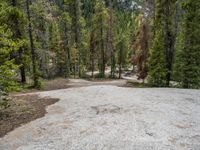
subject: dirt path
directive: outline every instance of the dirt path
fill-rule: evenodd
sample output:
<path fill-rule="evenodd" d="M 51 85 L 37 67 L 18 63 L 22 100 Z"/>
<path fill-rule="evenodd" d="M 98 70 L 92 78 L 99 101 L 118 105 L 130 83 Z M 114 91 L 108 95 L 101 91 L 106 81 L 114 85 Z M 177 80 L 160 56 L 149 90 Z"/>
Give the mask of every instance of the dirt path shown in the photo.
<path fill-rule="evenodd" d="M 128 80 L 125 79 L 115 80 L 97 79 L 96 79 L 92 81 L 81 79 L 69 79 L 61 78 L 57 78 L 53 80 L 47 80 L 43 81 L 43 85 L 41 90 L 31 89 L 25 89 L 24 91 L 18 92 L 14 92 L 10 95 L 16 96 L 14 95 L 22 95 L 26 94 L 35 93 L 42 91 L 49 91 L 62 89 L 75 88 L 91 86 L 98 85 L 113 85 L 121 87 L 126 87 L 131 85 L 128 84 Z"/>
<path fill-rule="evenodd" d="M 122 87 L 122 86 L 126 86 L 127 82 L 128 81 L 123 79 L 119 80 L 105 80 L 93 81 L 89 81 L 81 79 L 70 79 L 68 84 L 70 88 L 71 87 L 85 87 L 90 86 L 105 85 L 110 85 Z"/>
<path fill-rule="evenodd" d="M 4 137 L 0 139 L 0 150 L 86 150 L 167 150 L 171 149 L 180 150 L 186 150 L 191 149 L 198 150 L 200 146 L 200 90 L 159 89 L 143 89 L 118 87 L 111 85 L 93 85 L 87 81 L 74 80 L 73 83 L 79 85 L 81 84 L 90 86 L 78 88 L 73 88 L 36 93 L 41 97 L 60 98 L 59 102 L 47 108 L 47 113 L 44 117 L 31 122 L 16 129 Z"/>
<path fill-rule="evenodd" d="M 59 89 L 75 88 L 84 87 L 98 85 L 109 85 L 122 86 L 126 86 L 127 82 L 128 81 L 124 79 L 116 80 L 100 80 L 100 79 L 98 80 L 90 81 L 82 79 L 68 79 L 58 78 L 58 79 L 47 81 L 44 86 L 44 90 L 47 91 Z"/>

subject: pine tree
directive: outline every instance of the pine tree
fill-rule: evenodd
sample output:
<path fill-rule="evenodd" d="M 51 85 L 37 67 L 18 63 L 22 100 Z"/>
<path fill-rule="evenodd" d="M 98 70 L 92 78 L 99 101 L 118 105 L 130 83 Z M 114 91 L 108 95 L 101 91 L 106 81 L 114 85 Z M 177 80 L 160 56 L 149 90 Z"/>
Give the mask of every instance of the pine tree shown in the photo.
<path fill-rule="evenodd" d="M 20 5 L 20 0 L 12 0 L 11 7 L 13 9 L 10 9 L 9 14 L 9 27 L 12 31 L 13 35 L 12 39 L 16 41 L 25 41 L 24 30 L 25 30 L 26 20 L 25 14 L 21 8 L 20 9 L 19 3 Z M 19 66 L 20 64 L 20 70 L 21 82 L 24 83 L 26 82 L 25 62 L 24 58 L 23 60 L 25 54 L 24 50 L 24 46 L 22 44 L 22 47 L 20 47 L 17 53 L 16 60 L 16 62 Z"/>
<path fill-rule="evenodd" d="M 95 13 L 93 19 L 93 24 L 95 40 L 97 44 L 98 45 L 96 45 L 99 52 L 99 61 L 100 75 L 103 79 L 105 76 L 106 58 L 106 48 L 105 50 L 106 45 L 105 41 L 106 37 L 106 32 L 108 28 L 108 11 L 105 6 L 105 3 L 103 1 L 99 0 L 98 0 L 95 7 Z"/>
<path fill-rule="evenodd" d="M 157 0 L 156 3 L 156 10 L 154 26 L 156 30 L 155 33 L 153 42 L 152 47 L 150 51 L 149 68 L 149 82 L 152 86 L 156 86 L 161 87 L 166 86 L 166 81 L 167 83 L 166 77 L 168 72 L 166 58 L 166 49 L 165 39 L 164 20 L 164 8 L 163 4 L 164 4 L 161 0 Z"/>
<path fill-rule="evenodd" d="M 18 67 L 20 67 L 15 64 L 15 59 L 10 58 L 10 56 L 15 50 L 15 52 L 17 51 L 19 47 L 18 43 L 15 43 L 15 42 L 11 40 L 11 35 L 12 35 L 10 31 L 3 30 L 6 29 L 2 26 L 0 26 L 0 42 L 1 40 L 0 49 L 0 90 L 7 91 L 11 91 L 16 89 L 17 83 L 14 79 L 14 78 L 17 74 Z M 13 48 L 14 46 L 14 50 Z"/>
<path fill-rule="evenodd" d="M 108 34 L 107 38 L 107 42 L 108 46 L 107 46 L 110 52 L 110 56 L 111 60 L 110 58 L 111 72 L 111 78 L 114 78 L 115 77 L 116 63 L 115 53 L 114 44 L 114 28 L 115 30 L 114 22 L 114 18 L 115 16 L 113 6 L 113 2 L 109 1 L 108 0 L 109 14 L 108 29 L 108 33 L 106 34 Z"/>
<path fill-rule="evenodd" d="M 92 78 L 94 78 L 95 64 L 95 60 L 96 56 L 95 58 L 96 52 L 96 43 L 94 35 L 94 31 L 91 31 L 90 40 L 90 58 L 91 62 L 90 66 L 91 64 Z"/>
<path fill-rule="evenodd" d="M 15 64 L 15 58 L 12 57 L 12 55 L 15 51 L 16 53 L 22 45 L 23 43 L 19 41 L 20 42 L 13 41 L 12 38 L 13 34 L 9 28 L 8 30 L 8 22 L 3 19 L 7 19 L 10 14 L 9 13 L 12 9 L 12 7 L 11 7 L 5 3 L 0 3 L 0 90 L 7 91 L 11 91 L 16 89 L 17 83 L 15 79 L 13 78 L 17 75 L 17 71 L 19 67 L 19 66 Z"/>
<path fill-rule="evenodd" d="M 164 34 L 165 40 L 166 58 L 166 62 L 168 73 L 167 71 L 166 80 L 166 86 L 168 87 L 170 86 L 170 82 L 172 78 L 172 74 L 173 70 L 172 69 L 174 61 L 175 48 L 176 36 L 176 25 L 177 23 L 175 19 L 176 19 L 175 13 L 176 7 L 176 1 L 178 0 L 165 0 L 163 4 L 164 12 Z"/>
<path fill-rule="evenodd" d="M 55 72 L 49 64 L 51 57 L 51 53 L 48 48 L 49 48 L 50 41 L 49 40 L 49 27 L 54 20 L 54 16 L 50 13 L 54 12 L 54 10 L 56 7 L 54 5 L 52 6 L 49 4 L 47 0 L 34 0 L 30 5 L 31 18 L 32 26 L 32 33 L 34 44 L 36 58 L 37 70 L 38 74 L 39 72 L 39 76 L 44 78 L 48 78 L 52 77 L 52 76 L 51 72 Z"/>
<path fill-rule="evenodd" d="M 72 25 L 74 26 L 72 26 L 74 34 L 74 45 L 76 45 L 76 49 L 78 50 L 78 56 L 79 54 L 78 60 L 78 64 L 77 66 L 78 70 L 78 74 L 80 78 L 81 76 L 81 52 L 82 54 L 81 49 L 81 1 L 79 0 L 74 0 L 72 3 L 73 10 L 72 21 Z"/>
<path fill-rule="evenodd" d="M 26 7 L 27 13 L 28 25 L 29 41 L 30 39 L 31 54 L 32 66 L 33 74 L 33 78 L 34 84 L 33 85 L 34 87 L 38 87 L 40 86 L 39 83 L 39 77 L 37 68 L 36 59 L 36 54 L 34 42 L 33 36 L 33 32 L 31 16 L 30 8 L 31 0 L 26 0 Z"/>
<path fill-rule="evenodd" d="M 119 75 L 118 77 L 120 78 L 122 77 L 123 69 L 124 68 L 125 68 L 128 63 L 129 59 L 128 58 L 128 54 L 130 50 L 131 45 L 130 47 L 131 31 L 132 27 L 131 24 L 132 20 L 131 16 L 130 18 L 126 16 L 127 14 L 123 12 L 119 12 L 117 15 L 117 20 L 119 20 L 115 23 L 117 24 L 116 30 L 115 45 L 115 46 L 117 58 L 118 69 Z"/>
<path fill-rule="evenodd" d="M 179 37 L 179 44 L 178 48 L 179 48 L 177 52 L 176 59 L 175 71 L 178 76 L 178 80 L 183 88 L 200 88 L 200 37 L 199 39 L 200 31 L 200 1 L 196 0 L 188 0 L 183 4 L 184 16 L 182 26 L 182 31 Z"/>
<path fill-rule="evenodd" d="M 172 67 L 174 59 L 175 47 L 175 26 L 174 21 L 175 15 L 174 11 L 176 2 L 176 0 L 170 0 L 172 1 L 164 0 L 156 0 L 155 4 L 156 4 L 155 10 L 154 29 L 154 37 L 153 44 L 150 57 L 150 76 L 149 80 L 152 85 L 157 86 L 170 86 L 170 82 L 172 77 Z M 158 54 L 159 52 L 163 54 L 161 54 L 164 58 L 160 59 L 155 57 L 154 54 Z M 158 61 L 164 59 L 165 59 L 165 65 L 162 63 L 164 62 L 160 63 Z M 161 73 L 162 78 L 157 78 Z M 157 61 L 157 64 L 152 63 Z M 162 72 L 155 72 L 159 70 Z M 158 42 L 158 38 L 162 38 L 159 40 Z M 162 70 L 158 69 L 162 67 Z M 156 79 L 157 80 L 159 81 L 156 83 Z M 160 85 L 156 84 L 159 83 L 162 85 Z M 154 59 L 158 59 L 158 60 L 154 60 Z M 164 75 L 166 75 L 165 79 Z M 159 36 L 163 35 L 162 36 L 162 37 Z M 162 49 L 159 48 L 164 48 Z"/>
<path fill-rule="evenodd" d="M 149 83 L 153 86 L 161 87 L 166 86 L 166 77 L 167 73 L 166 62 L 165 48 L 163 42 L 164 44 L 164 34 L 162 30 L 160 31 L 156 31 L 156 33 L 153 45 L 151 50 L 150 51 L 150 52 L 149 71 Z"/>
<path fill-rule="evenodd" d="M 65 55 L 65 66 L 67 66 L 63 69 L 65 69 L 65 77 L 69 77 L 70 76 L 71 64 L 70 66 L 71 62 L 71 58 L 70 55 L 71 57 L 70 48 L 70 37 L 71 39 L 70 30 L 72 22 L 72 20 L 69 13 L 68 14 L 67 8 L 68 10 L 67 6 L 68 6 L 66 2 L 63 0 L 62 5 L 62 13 L 60 21 L 61 21 L 61 28 L 64 29 L 59 31 L 61 31 L 61 36 L 63 44 L 63 47 Z M 64 32 L 62 31 L 64 30 Z"/>
<path fill-rule="evenodd" d="M 50 44 L 49 47 L 52 53 L 55 54 L 55 58 L 54 56 L 55 62 L 54 66 L 55 68 L 54 67 L 55 74 L 56 76 L 60 76 L 64 75 L 65 71 L 66 59 L 66 55 L 63 55 L 65 52 L 62 46 L 60 34 L 58 24 L 56 21 L 53 21 L 50 27 L 50 41 L 49 39 Z"/>

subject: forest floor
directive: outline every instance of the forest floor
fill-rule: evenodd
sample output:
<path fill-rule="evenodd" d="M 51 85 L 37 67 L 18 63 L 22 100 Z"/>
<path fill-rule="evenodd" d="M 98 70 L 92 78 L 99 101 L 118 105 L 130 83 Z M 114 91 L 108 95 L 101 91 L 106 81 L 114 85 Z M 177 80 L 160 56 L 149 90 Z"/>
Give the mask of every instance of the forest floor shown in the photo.
<path fill-rule="evenodd" d="M 134 79 L 132 83 L 132 80 L 122 79 L 113 80 L 111 79 L 71 79 L 59 78 L 55 78 L 57 79 L 49 80 L 45 80 L 41 82 L 43 82 L 42 89 L 40 90 L 29 88 L 23 88 L 25 89 L 19 92 L 15 92 L 11 93 L 11 95 L 15 95 L 21 93 L 28 93 L 44 91 L 48 91 L 62 89 L 81 87 L 97 85 L 113 85 L 127 87 L 137 87 L 138 83 L 137 81 L 136 83 Z"/>
<path fill-rule="evenodd" d="M 93 82 L 79 79 L 67 80 L 67 89 L 63 89 L 39 92 L 19 94 L 14 95 L 18 97 L 24 96 L 35 97 L 39 97 L 42 102 L 46 97 L 60 100 L 56 103 L 47 107 L 45 116 L 30 122 L 17 128 L 0 139 L 0 149 L 5 150 L 81 150 L 167 150 L 172 149 L 181 150 L 185 150 L 189 149 L 198 150 L 200 146 L 200 90 L 192 90 L 160 88 L 128 88 L 126 80 L 104 81 L 95 81 Z"/>
<path fill-rule="evenodd" d="M 51 98 L 47 97 L 45 98 L 41 98 L 36 95 L 23 95 L 25 96 L 20 96 L 18 97 L 12 96 L 10 100 L 8 102 L 10 106 L 6 109 L 4 109 L 0 110 L 0 137 L 2 137 L 9 132 L 13 130 L 21 125 L 29 122 L 38 118 L 39 118 L 43 117 L 46 113 L 45 107 L 49 105 L 51 105 L 57 102 L 58 102 L 59 99 Z"/>

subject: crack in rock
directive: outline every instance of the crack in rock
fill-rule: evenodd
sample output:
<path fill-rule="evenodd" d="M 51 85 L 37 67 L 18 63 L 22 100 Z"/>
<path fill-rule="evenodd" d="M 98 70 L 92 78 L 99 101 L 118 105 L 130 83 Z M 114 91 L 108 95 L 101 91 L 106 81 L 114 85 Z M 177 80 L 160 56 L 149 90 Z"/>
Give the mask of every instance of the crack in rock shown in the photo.
<path fill-rule="evenodd" d="M 121 109 L 119 106 L 108 104 L 105 105 L 95 106 L 90 107 L 96 112 L 97 115 L 103 114 L 114 113 L 120 113 Z"/>

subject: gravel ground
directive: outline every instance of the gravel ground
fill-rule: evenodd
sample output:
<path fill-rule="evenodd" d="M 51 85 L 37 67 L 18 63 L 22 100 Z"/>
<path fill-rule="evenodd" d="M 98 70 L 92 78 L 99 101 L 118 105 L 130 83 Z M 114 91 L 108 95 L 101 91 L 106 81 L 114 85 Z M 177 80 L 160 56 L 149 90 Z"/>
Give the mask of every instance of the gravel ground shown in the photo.
<path fill-rule="evenodd" d="M 4 137 L 0 139 L 0 150 L 87 150 L 200 150 L 200 90 L 159 89 L 143 89 L 118 87 L 111 85 L 96 85 L 94 86 L 90 86 L 78 88 L 74 88 L 37 93 L 42 97 L 48 96 L 54 98 L 58 98 L 61 100 L 55 104 L 48 107 L 47 110 L 48 113 L 44 117 L 31 122 L 16 129 Z"/>

